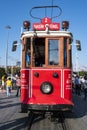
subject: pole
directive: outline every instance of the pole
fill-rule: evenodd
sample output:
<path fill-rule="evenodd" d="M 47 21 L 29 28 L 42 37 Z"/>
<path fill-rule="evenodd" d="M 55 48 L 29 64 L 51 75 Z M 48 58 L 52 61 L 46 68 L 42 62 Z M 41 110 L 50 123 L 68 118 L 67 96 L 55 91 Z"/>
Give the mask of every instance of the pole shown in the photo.
<path fill-rule="evenodd" d="M 76 51 L 76 72 L 78 72 L 78 55 Z"/>
<path fill-rule="evenodd" d="M 0 58 L 0 68 L 1 66 L 1 56 Z"/>
<path fill-rule="evenodd" d="M 6 50 L 6 68 L 5 66 L 6 70 L 6 74 L 7 73 L 8 61 L 8 46 L 9 34 L 9 30 L 12 28 L 9 26 L 10 25 L 6 26 L 7 31 L 8 29 L 7 33 L 7 37 Z"/>

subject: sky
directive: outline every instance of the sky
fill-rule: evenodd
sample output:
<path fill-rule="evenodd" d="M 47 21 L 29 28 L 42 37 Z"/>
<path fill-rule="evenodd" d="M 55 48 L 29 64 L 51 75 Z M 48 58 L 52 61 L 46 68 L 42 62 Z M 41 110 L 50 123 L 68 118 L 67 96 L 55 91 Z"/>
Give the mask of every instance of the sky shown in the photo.
<path fill-rule="evenodd" d="M 12 52 L 12 44 L 14 40 L 17 40 L 19 44 L 20 42 L 20 38 L 21 28 L 23 25 L 23 21 L 28 20 L 32 23 L 35 22 L 40 22 L 39 20 L 35 19 L 32 18 L 29 13 L 32 7 L 37 6 L 47 5 L 51 6 L 52 4 L 52 0 L 0 0 L 0 66 L 6 65 L 6 47 L 8 42 L 8 65 L 12 65 L 16 64 L 16 62 L 20 60 L 21 54 L 20 49 L 20 45 L 17 46 L 17 48 L 16 52 Z M 86 34 L 87 26 L 87 4 L 87 0 L 53 0 L 53 5 L 56 5 L 62 8 L 62 14 L 56 19 L 53 21 L 60 22 L 60 23 L 64 20 L 65 20 L 69 21 L 70 25 L 69 26 L 69 31 L 73 34 L 72 51 L 72 62 L 75 69 L 76 65 L 81 69 L 86 69 L 87 71 L 87 32 Z M 81 44 L 81 51 L 77 51 L 76 48 L 76 40 L 80 40 Z M 34 12 L 36 16 L 38 15 L 41 17 L 43 17 L 42 12 L 40 11 L 38 12 L 40 13 Z M 10 25 L 11 29 L 7 29 L 6 26 Z M 78 57 L 76 59 L 76 55 L 77 53 Z M 9 37 L 8 35 L 9 33 Z"/>

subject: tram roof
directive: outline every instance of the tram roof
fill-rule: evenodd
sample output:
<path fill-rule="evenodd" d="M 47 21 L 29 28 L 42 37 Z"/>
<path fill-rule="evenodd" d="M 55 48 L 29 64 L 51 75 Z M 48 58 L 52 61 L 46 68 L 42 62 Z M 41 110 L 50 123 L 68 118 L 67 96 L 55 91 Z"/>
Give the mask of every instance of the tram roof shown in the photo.
<path fill-rule="evenodd" d="M 25 31 L 27 32 L 23 32 L 21 36 L 21 38 L 28 37 L 38 36 L 39 37 L 61 37 L 59 36 L 66 37 L 71 37 L 72 39 L 72 35 L 71 32 L 65 31 L 48 31 L 50 32 L 44 31 Z"/>

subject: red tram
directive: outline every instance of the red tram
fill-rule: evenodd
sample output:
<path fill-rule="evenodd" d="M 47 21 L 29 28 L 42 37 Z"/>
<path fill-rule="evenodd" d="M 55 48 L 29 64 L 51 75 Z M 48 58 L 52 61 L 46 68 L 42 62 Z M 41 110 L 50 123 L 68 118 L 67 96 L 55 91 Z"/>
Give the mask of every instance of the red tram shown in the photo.
<path fill-rule="evenodd" d="M 52 22 L 52 19 L 48 17 L 43 17 L 39 23 L 33 23 L 32 28 L 34 29 L 30 30 L 29 31 L 30 26 L 30 22 L 28 21 L 24 21 L 23 25 L 25 30 L 22 34 L 21 36 L 22 50 L 22 54 L 21 81 L 21 107 L 22 111 L 27 110 L 32 111 L 52 111 L 65 110 L 69 110 L 71 109 L 73 105 L 72 98 L 72 52 L 71 43 L 73 38 L 72 33 L 67 31 L 67 30 L 69 26 L 69 22 L 67 21 L 63 21 L 62 24 L 62 30 L 60 30 L 60 23 L 56 22 Z M 35 7 L 32 9 L 43 8 L 51 8 L 51 6 L 47 6 L 42 7 L 38 6 L 40 7 Z M 60 8 L 57 6 L 52 6 L 52 8 L 57 8 L 55 7 Z"/>

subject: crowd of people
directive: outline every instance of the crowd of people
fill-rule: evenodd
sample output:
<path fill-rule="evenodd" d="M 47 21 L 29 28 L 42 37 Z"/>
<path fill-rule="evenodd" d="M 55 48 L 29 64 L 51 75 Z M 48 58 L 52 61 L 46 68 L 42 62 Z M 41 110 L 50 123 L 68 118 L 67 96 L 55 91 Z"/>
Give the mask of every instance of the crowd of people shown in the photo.
<path fill-rule="evenodd" d="M 73 83 L 72 81 L 73 89 L 74 91 L 75 89 L 75 94 L 79 96 L 83 93 L 84 95 L 84 100 L 86 100 L 87 96 L 87 75 L 86 75 L 82 77 L 81 77 L 77 75 L 73 77 Z"/>
<path fill-rule="evenodd" d="M 1 80 L 0 91 L 4 92 L 4 89 L 5 91 L 6 89 L 7 97 L 11 96 L 11 91 L 13 88 L 13 82 L 11 78 L 12 77 L 5 77 L 5 75 L 3 75 Z M 15 84 L 15 88 L 17 88 L 16 96 L 20 96 L 18 95 L 21 94 L 21 90 L 20 92 L 21 88 L 21 80 L 20 75 L 17 75 L 16 78 Z"/>

